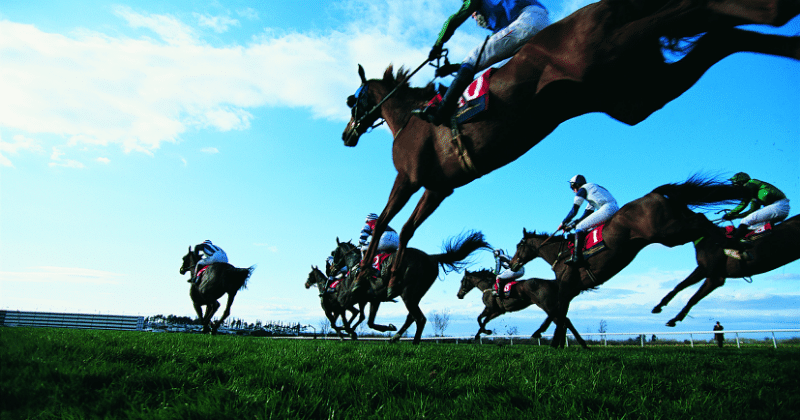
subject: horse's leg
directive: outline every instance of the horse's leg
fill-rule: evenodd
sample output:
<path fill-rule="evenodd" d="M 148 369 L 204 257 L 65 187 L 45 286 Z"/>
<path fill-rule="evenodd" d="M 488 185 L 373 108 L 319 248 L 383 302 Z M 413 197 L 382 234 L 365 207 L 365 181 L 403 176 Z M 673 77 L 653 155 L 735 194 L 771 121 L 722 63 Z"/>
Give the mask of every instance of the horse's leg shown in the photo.
<path fill-rule="evenodd" d="M 414 321 L 414 317 L 409 313 L 404 323 L 398 331 L 394 334 L 390 340 L 390 342 L 395 343 L 393 342 L 398 342 L 402 336 L 407 330 Z"/>
<path fill-rule="evenodd" d="M 214 300 L 206 306 L 206 312 L 204 320 L 204 324 L 210 328 L 211 334 L 216 334 L 216 329 L 211 322 L 213 316 L 216 312 L 220 306 L 218 301 Z"/>
<path fill-rule="evenodd" d="M 676 323 L 683 320 L 693 306 L 714 290 L 725 284 L 725 278 L 720 276 L 709 276 L 705 281 L 698 291 L 689 300 L 684 308 L 680 311 L 676 317 L 667 322 L 667 326 L 672 327 L 676 326 Z"/>
<path fill-rule="evenodd" d="M 198 316 L 198 321 L 202 324 L 203 328 L 202 332 L 205 333 L 210 331 L 210 330 L 207 323 L 204 318 L 203 312 L 202 311 L 202 307 L 203 305 L 197 302 L 193 302 L 193 305 L 196 312 Z"/>
<path fill-rule="evenodd" d="M 391 297 L 394 295 L 393 288 L 396 283 L 400 266 L 404 257 L 404 253 L 408 243 L 418 227 L 426 220 L 441 203 L 447 197 L 452 194 L 453 190 L 442 192 L 426 189 L 412 214 L 409 219 L 404 225 L 399 235 L 399 246 L 390 273 L 390 277 L 387 288 L 387 296 Z"/>
<path fill-rule="evenodd" d="M 398 172 L 386 206 L 378 218 L 373 231 L 373 236 L 360 264 L 361 269 L 358 275 L 354 281 L 351 290 L 355 291 L 363 285 L 365 281 L 369 281 L 367 278 L 369 270 L 367 268 L 376 254 L 379 239 L 386 229 L 389 223 L 403 207 L 414 193 L 419 189 L 418 185 L 413 184 L 405 174 Z M 402 234 L 400 237 L 402 248 Z M 394 261 L 397 262 L 397 256 Z"/>
<path fill-rule="evenodd" d="M 573 334 L 575 338 L 584 349 L 588 349 L 587 345 L 580 335 L 577 330 L 568 318 L 565 320 L 565 324 L 567 327 Z"/>
<path fill-rule="evenodd" d="M 410 325 L 412 317 L 416 324 L 416 332 L 413 340 L 413 344 L 419 344 L 421 339 L 422 333 L 426 324 L 426 318 L 419 307 L 419 300 L 417 299 L 410 301 L 404 299 L 404 302 L 409 312 L 406 322 L 403 326 L 392 339 L 394 341 L 398 340 L 402 334 Z"/>
<path fill-rule="evenodd" d="M 492 320 L 496 318 L 504 313 L 503 311 L 494 311 L 490 308 L 486 307 L 483 312 L 484 318 L 483 322 L 481 323 L 479 315 L 479 326 L 480 328 L 475 338 L 477 341 L 481 332 L 485 333 L 486 335 L 490 335 L 493 333 L 492 330 L 488 330 L 484 327 Z"/>
<path fill-rule="evenodd" d="M 688 276 L 688 277 L 681 282 L 671 291 L 652 309 L 652 313 L 661 313 L 663 307 L 667 305 L 679 292 L 690 286 L 695 284 L 705 278 L 705 270 L 699 266 Z"/>
<path fill-rule="evenodd" d="M 542 333 L 546 331 L 549 327 L 553 321 L 553 319 L 548 313 L 548 315 L 545 320 L 539 328 L 532 334 L 531 338 L 537 338 L 535 339 L 541 338 Z"/>
<path fill-rule="evenodd" d="M 388 326 L 381 325 L 374 322 L 380 305 L 380 301 L 370 301 L 370 312 L 369 316 L 367 320 L 369 328 L 381 332 L 392 331 L 396 331 L 396 327 L 390 323 Z"/>

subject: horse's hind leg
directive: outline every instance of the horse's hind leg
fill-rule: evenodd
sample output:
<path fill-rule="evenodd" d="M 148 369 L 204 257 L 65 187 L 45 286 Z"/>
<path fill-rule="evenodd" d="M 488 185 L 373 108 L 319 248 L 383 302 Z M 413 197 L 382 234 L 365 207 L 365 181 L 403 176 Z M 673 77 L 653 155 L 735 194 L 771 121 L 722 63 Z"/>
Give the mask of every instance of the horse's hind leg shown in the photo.
<path fill-rule="evenodd" d="M 202 308 L 202 304 L 196 302 L 194 303 L 193 304 L 194 308 L 198 316 L 198 321 L 201 323 L 203 328 L 202 332 L 205 333 L 210 332 L 210 329 L 203 315 Z"/>
<path fill-rule="evenodd" d="M 676 323 L 683 320 L 693 306 L 718 287 L 724 285 L 725 281 L 725 277 L 708 277 L 698 291 L 690 299 L 685 306 L 676 317 L 667 322 L 666 326 L 673 327 L 677 324 Z"/>
<path fill-rule="evenodd" d="M 369 317 L 367 321 L 370 328 L 380 332 L 392 331 L 396 331 L 396 327 L 394 325 L 390 324 L 386 326 L 379 324 L 375 324 L 375 320 L 380 304 L 378 301 L 370 302 L 370 312 Z"/>
<path fill-rule="evenodd" d="M 483 333 L 490 336 L 493 332 L 485 328 L 489 321 L 490 321 L 502 314 L 503 312 L 493 311 L 487 306 L 482 313 L 478 318 L 479 330 L 475 337 L 475 341 L 480 339 L 480 334 Z M 481 318 L 484 318 L 482 323 Z"/>
<path fill-rule="evenodd" d="M 573 334 L 575 338 L 578 342 L 584 349 L 588 349 L 587 345 L 580 335 L 577 330 L 568 318 L 565 320 L 565 324 L 567 327 Z"/>
<path fill-rule="evenodd" d="M 548 315 L 545 320 L 539 328 L 532 334 L 531 338 L 537 338 L 535 339 L 541 338 L 542 333 L 546 331 L 549 327 L 553 320 L 553 319 L 548 313 Z"/>
<path fill-rule="evenodd" d="M 705 270 L 698 266 L 686 279 L 681 282 L 671 291 L 652 309 L 652 313 L 661 313 L 663 307 L 667 305 L 679 292 L 700 281 L 705 277 Z"/>

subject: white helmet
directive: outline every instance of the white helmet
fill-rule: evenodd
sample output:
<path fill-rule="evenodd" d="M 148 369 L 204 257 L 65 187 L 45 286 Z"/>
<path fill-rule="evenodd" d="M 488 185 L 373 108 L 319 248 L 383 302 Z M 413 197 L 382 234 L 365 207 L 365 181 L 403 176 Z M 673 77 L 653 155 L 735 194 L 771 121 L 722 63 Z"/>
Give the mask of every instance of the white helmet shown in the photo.
<path fill-rule="evenodd" d="M 586 180 L 583 175 L 578 174 L 574 176 L 569 180 L 570 187 L 574 188 L 578 188 L 585 184 L 586 184 Z"/>

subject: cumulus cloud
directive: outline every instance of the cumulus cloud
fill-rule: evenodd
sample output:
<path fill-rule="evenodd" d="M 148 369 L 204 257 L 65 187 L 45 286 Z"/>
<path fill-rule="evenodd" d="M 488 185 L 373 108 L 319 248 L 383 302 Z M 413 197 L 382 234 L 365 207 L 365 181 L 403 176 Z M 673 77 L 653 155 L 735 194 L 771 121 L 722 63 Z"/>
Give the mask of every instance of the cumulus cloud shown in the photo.
<path fill-rule="evenodd" d="M 5 155 L 17 155 L 20 151 L 39 152 L 44 152 L 44 149 L 40 143 L 40 142 L 34 139 L 20 135 L 14 135 L 11 142 L 4 142 L 0 136 L 0 166 L 14 167 L 12 163 Z"/>
<path fill-rule="evenodd" d="M 201 149 L 201 152 L 209 154 L 215 154 L 219 153 L 219 150 L 217 148 L 213 147 L 206 147 Z"/>

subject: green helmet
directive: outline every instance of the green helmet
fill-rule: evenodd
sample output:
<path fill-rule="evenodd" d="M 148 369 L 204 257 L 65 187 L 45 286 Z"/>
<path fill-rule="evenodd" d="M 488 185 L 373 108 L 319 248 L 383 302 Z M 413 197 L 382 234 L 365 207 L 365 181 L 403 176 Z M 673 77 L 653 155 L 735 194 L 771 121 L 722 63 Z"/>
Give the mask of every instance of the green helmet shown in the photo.
<path fill-rule="evenodd" d="M 749 175 L 748 174 L 743 172 L 738 172 L 740 173 L 737 173 L 732 177 L 730 179 L 731 182 L 736 185 L 742 185 L 744 184 L 751 179 Z"/>

